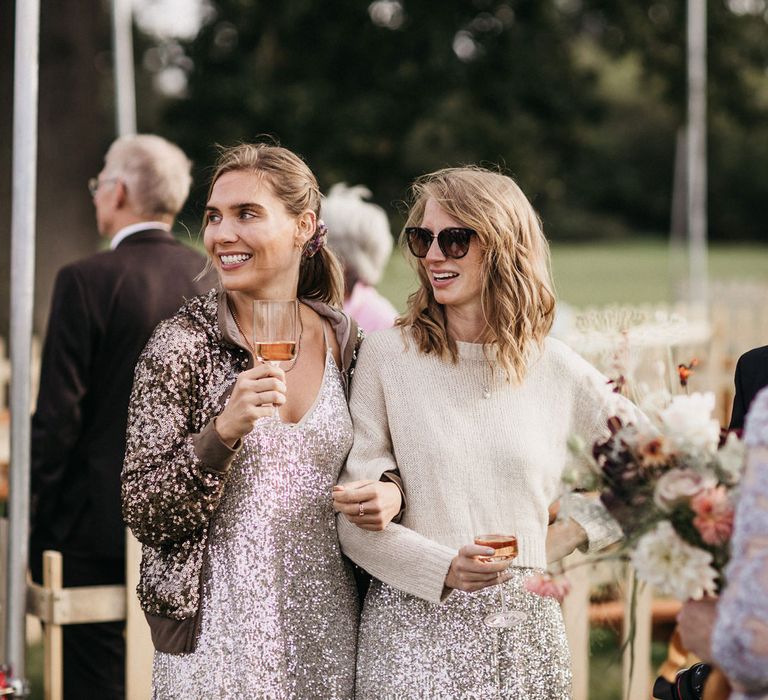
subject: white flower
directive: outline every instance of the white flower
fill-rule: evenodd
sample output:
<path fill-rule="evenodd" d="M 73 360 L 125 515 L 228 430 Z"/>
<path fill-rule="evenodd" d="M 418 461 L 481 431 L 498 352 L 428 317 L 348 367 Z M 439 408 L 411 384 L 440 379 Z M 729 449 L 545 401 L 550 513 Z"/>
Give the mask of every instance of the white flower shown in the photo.
<path fill-rule="evenodd" d="M 673 448 L 681 452 L 695 456 L 699 456 L 716 453 L 720 430 L 719 422 L 711 416 L 715 406 L 715 397 L 712 392 L 687 395 L 678 395 L 673 398 L 668 407 L 659 414 L 664 434 Z"/>
<path fill-rule="evenodd" d="M 661 510 L 668 512 L 672 510 L 676 505 L 689 500 L 698 493 L 707 488 L 714 488 L 717 484 L 717 480 L 713 474 L 697 472 L 691 469 L 672 469 L 662 475 L 657 482 L 654 493 L 654 501 Z"/>
<path fill-rule="evenodd" d="M 706 594 L 715 595 L 717 573 L 711 565 L 712 557 L 710 553 L 690 545 L 681 539 L 668 521 L 662 521 L 652 530 L 641 537 L 631 556 L 631 562 L 637 573 L 639 579 L 653 586 L 663 595 L 670 595 L 681 601 L 691 599 L 698 600 Z"/>
<path fill-rule="evenodd" d="M 743 442 L 737 436 L 734 432 L 729 432 L 725 443 L 717 453 L 717 460 L 720 467 L 726 480 L 730 484 L 735 484 L 739 482 L 741 477 L 745 461 L 746 448 Z"/>
<path fill-rule="evenodd" d="M 654 421 L 658 420 L 664 409 L 668 407 L 672 398 L 670 393 L 665 389 L 647 393 L 643 398 L 640 407 L 644 414 Z"/>

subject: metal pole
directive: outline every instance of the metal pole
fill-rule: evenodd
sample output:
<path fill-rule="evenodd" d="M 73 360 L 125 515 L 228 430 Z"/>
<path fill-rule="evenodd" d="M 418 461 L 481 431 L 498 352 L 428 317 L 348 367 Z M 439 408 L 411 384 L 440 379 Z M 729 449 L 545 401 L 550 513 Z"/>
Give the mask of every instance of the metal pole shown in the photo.
<path fill-rule="evenodd" d="M 25 672 L 26 575 L 28 562 L 28 538 L 30 467 L 31 345 L 32 331 L 35 251 L 38 96 L 39 32 L 40 7 L 39 0 L 26 0 L 16 3 L 14 89 L 12 191 L 10 352 L 12 374 L 10 399 L 11 415 L 9 532 L 8 561 L 8 610 L 6 636 L 7 661 L 15 678 L 23 679 Z"/>
<path fill-rule="evenodd" d="M 136 108 L 132 24 L 132 7 L 131 0 L 112 0 L 113 45 L 114 49 L 114 74 L 116 109 L 116 124 L 118 136 L 136 134 Z"/>
<path fill-rule="evenodd" d="M 687 204 L 688 200 L 687 185 L 687 150 L 686 146 L 687 130 L 684 125 L 678 129 L 676 135 L 669 244 L 669 274 L 672 297 L 675 302 L 685 301 L 690 293 L 686 285 L 688 276 L 687 271 L 689 259 L 687 245 Z"/>
<path fill-rule="evenodd" d="M 688 0 L 687 36 L 688 92 L 687 165 L 687 214 L 689 249 L 689 292 L 692 305 L 703 307 L 707 304 L 708 288 L 707 232 L 707 163 L 706 140 L 706 84 L 707 78 L 706 55 L 706 0 Z"/>

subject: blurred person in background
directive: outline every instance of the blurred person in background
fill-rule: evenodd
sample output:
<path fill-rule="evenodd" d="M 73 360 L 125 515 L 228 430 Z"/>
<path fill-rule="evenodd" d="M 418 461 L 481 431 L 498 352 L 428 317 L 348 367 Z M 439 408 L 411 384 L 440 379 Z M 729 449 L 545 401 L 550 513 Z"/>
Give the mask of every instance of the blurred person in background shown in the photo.
<path fill-rule="evenodd" d="M 206 263 L 201 255 L 175 240 L 170 229 L 190 190 L 192 164 L 177 146 L 155 135 L 136 135 L 118 138 L 108 150 L 102 171 L 88 183 L 100 235 L 109 240 L 110 249 L 61 268 L 56 278 L 42 358 L 40 389 L 32 422 L 31 471 L 32 494 L 30 564 L 34 581 L 42 581 L 42 552 L 49 548 L 63 553 L 63 586 L 125 584 L 125 531 L 120 509 L 120 477 L 124 456 L 128 405 L 135 364 L 154 327 L 177 310 L 184 300 L 210 288 L 214 280 L 194 281 Z M 63 626 L 64 698 L 124 698 L 124 622 Z"/>
<path fill-rule="evenodd" d="M 743 354 L 738 360 L 734 376 L 735 392 L 731 418 L 729 430 L 740 430 L 744 428 L 744 421 L 751 404 L 755 397 L 761 389 L 768 385 L 768 346 L 763 346 L 751 350 Z"/>
<path fill-rule="evenodd" d="M 364 186 L 347 187 L 343 182 L 333 186 L 323 202 L 321 215 L 328 228 L 328 244 L 339 258 L 344 269 L 344 309 L 360 326 L 366 333 L 392 327 L 398 314 L 392 304 L 374 288 L 380 280 L 392 252 L 393 241 L 388 219 L 383 208 L 364 200 L 372 195 Z"/>
<path fill-rule="evenodd" d="M 768 697 L 768 389 L 762 389 L 755 398 L 747 415 L 744 437 L 747 448 L 746 468 L 740 487 L 740 494 L 735 516 L 731 559 L 726 570 L 726 585 L 720 597 L 686 602 L 679 615 L 680 632 L 684 646 L 704 661 L 715 663 L 733 685 L 732 700 L 754 700 Z"/>

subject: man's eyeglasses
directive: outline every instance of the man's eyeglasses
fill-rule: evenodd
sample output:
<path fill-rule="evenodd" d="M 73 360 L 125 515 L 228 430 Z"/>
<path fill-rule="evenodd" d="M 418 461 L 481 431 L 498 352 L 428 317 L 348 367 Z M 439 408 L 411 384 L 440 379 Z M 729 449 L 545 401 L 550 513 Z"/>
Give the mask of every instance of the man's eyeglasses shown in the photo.
<path fill-rule="evenodd" d="M 94 197 L 100 186 L 109 183 L 116 182 L 120 179 L 116 177 L 107 178 L 100 180 L 96 177 L 93 177 L 88 180 L 87 186 L 91 197 Z"/>
<path fill-rule="evenodd" d="M 469 228 L 451 227 L 442 229 L 437 235 L 430 230 L 422 227 L 406 227 L 405 232 L 408 246 L 412 254 L 418 258 L 426 257 L 434 239 L 437 239 L 438 245 L 444 256 L 448 258 L 459 259 L 467 255 L 469 249 L 471 237 L 477 234 L 475 230 Z"/>

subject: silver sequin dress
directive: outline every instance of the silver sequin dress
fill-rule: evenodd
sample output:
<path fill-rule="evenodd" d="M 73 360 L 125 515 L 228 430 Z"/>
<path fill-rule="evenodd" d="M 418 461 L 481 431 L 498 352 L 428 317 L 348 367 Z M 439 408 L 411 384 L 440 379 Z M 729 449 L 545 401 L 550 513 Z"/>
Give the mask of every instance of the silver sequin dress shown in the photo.
<path fill-rule="evenodd" d="M 202 623 L 196 651 L 180 655 L 155 653 L 153 691 L 155 700 L 216 698 L 241 699 L 353 699 L 358 615 L 357 597 L 352 574 L 339 549 L 330 493 L 352 443 L 352 428 L 339 371 L 329 352 L 321 388 L 313 406 L 297 425 L 267 419 L 259 421 L 231 466 L 220 505 L 212 518 L 202 584 Z"/>
<path fill-rule="evenodd" d="M 523 590 L 523 580 L 533 573 L 531 569 L 511 568 L 512 579 L 505 584 L 505 601 L 508 608 L 526 612 L 527 618 L 513 628 L 491 629 L 483 623 L 484 616 L 501 609 L 497 588 L 489 588 L 473 594 L 455 591 L 445 603 L 438 605 L 413 596 L 375 580 L 366 599 L 361 623 L 358 665 L 357 700 L 395 700 L 415 698 L 438 700 L 568 700 L 571 687 L 570 657 L 560 606 L 555 600 L 533 595 Z"/>

